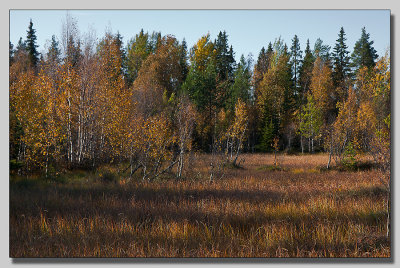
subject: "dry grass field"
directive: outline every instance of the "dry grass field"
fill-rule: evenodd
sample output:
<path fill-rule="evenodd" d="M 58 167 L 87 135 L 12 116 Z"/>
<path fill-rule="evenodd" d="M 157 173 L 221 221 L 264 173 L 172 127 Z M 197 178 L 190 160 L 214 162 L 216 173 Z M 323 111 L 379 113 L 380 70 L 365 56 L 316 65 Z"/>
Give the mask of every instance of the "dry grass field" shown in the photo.
<path fill-rule="evenodd" d="M 123 178 L 117 183 L 106 183 L 96 180 L 98 173 L 75 171 L 63 182 L 45 182 L 35 179 L 24 180 L 16 178 L 10 179 L 10 256 L 14 258 L 21 257 L 390 257 L 390 242 L 386 235 L 386 206 L 387 192 L 379 182 L 379 171 L 372 169 L 354 171 L 324 170 L 319 167 L 326 165 L 328 156 L 324 154 L 298 156 L 280 155 L 278 159 L 281 170 L 272 169 L 273 156 L 262 154 L 243 155 L 243 168 L 227 168 L 224 177 L 211 183 L 207 175 L 206 154 L 197 159 L 198 168 L 193 170 L 193 176 L 179 181 L 174 178 L 161 178 L 149 182 L 138 179 L 128 182 Z"/>

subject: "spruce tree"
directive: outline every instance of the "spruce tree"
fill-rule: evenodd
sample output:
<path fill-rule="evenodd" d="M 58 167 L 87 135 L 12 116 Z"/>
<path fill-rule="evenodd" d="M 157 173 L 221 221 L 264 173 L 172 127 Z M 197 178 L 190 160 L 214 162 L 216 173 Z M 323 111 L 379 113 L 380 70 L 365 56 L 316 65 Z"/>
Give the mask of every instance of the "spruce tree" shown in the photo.
<path fill-rule="evenodd" d="M 310 47 L 309 39 L 308 38 L 306 48 L 304 52 L 305 54 L 303 61 L 303 63 L 299 71 L 299 96 L 297 96 L 297 107 L 298 109 L 301 105 L 305 104 L 305 99 L 306 101 L 305 95 L 309 90 L 310 85 L 311 81 L 312 72 L 314 64 L 315 58 L 312 53 Z"/>
<path fill-rule="evenodd" d="M 150 37 L 149 40 L 149 44 L 151 52 L 154 54 L 156 53 L 159 46 L 162 38 L 161 33 L 162 32 L 153 32 Z M 143 29 L 142 30 L 143 32 Z"/>
<path fill-rule="evenodd" d="M 296 91 L 298 90 L 299 84 L 299 72 L 302 62 L 302 52 L 300 48 L 300 43 L 298 38 L 296 34 L 292 40 L 292 43 L 290 55 L 290 62 L 292 66 L 292 70 L 294 77 L 294 86 Z"/>
<path fill-rule="evenodd" d="M 21 36 L 20 38 L 17 45 L 16 50 L 16 52 L 22 51 L 26 51 L 26 43 L 22 38 Z"/>
<path fill-rule="evenodd" d="M 37 39 L 36 35 L 36 31 L 37 30 L 33 29 L 33 24 L 31 19 L 30 22 L 27 32 L 26 47 L 28 54 L 30 62 L 34 68 L 35 67 L 36 67 L 39 60 L 39 53 L 37 50 L 38 45 L 36 43 L 36 39 Z"/>
<path fill-rule="evenodd" d="M 334 67 L 333 72 L 333 81 L 334 85 L 337 90 L 337 97 L 336 95 L 337 101 L 341 102 L 345 100 L 347 96 L 347 89 L 348 81 L 350 77 L 350 70 L 349 63 L 350 57 L 348 56 L 349 52 L 347 49 L 345 34 L 343 27 L 341 29 L 338 36 L 339 36 L 336 42 L 333 53 L 333 63 Z"/>
<path fill-rule="evenodd" d="M 52 37 L 51 43 L 46 56 L 47 56 L 47 60 L 51 62 L 58 63 L 60 62 L 60 58 L 61 52 L 59 48 L 59 42 L 56 40 L 54 34 Z"/>
<path fill-rule="evenodd" d="M 126 53 L 125 49 L 123 45 L 123 38 L 118 31 L 114 38 L 114 42 L 115 42 L 118 48 L 118 53 L 122 60 L 121 61 L 121 68 L 122 72 L 126 78 L 127 71 L 126 64 Z"/>
<path fill-rule="evenodd" d="M 292 70 L 293 62 L 290 61 L 290 55 L 287 47 L 285 43 L 283 52 L 279 60 L 280 69 L 279 72 L 279 78 L 281 86 L 284 88 L 284 94 L 283 113 L 281 116 L 281 126 L 283 127 L 291 121 L 296 102 L 296 97 L 298 93 L 296 88 L 293 74 Z"/>
<path fill-rule="evenodd" d="M 245 55 L 241 55 L 240 62 L 239 62 L 234 74 L 234 82 L 231 87 L 229 96 L 229 100 L 227 104 L 228 106 L 227 108 L 233 111 L 235 107 L 236 103 L 239 98 L 243 101 L 247 103 L 250 101 L 251 78 L 250 65 L 250 59 L 246 60 L 244 56 Z"/>
<path fill-rule="evenodd" d="M 273 120 L 268 118 L 267 117 L 266 120 L 262 133 L 262 137 L 261 141 L 260 146 L 259 146 L 262 151 L 270 151 L 272 147 L 272 142 L 273 138 L 277 133 L 275 126 L 274 128 Z"/>
<path fill-rule="evenodd" d="M 74 36 L 72 35 L 70 35 L 68 40 L 66 56 L 66 61 L 71 64 L 72 67 L 77 67 L 81 59 L 81 45 L 80 40 L 75 40 Z"/>
<path fill-rule="evenodd" d="M 322 40 L 319 38 L 315 41 L 313 53 L 314 58 L 320 57 L 324 62 L 328 62 L 330 59 L 330 51 L 331 47 L 328 45 L 324 45 Z"/>
<path fill-rule="evenodd" d="M 223 32 L 219 32 L 218 36 L 214 43 L 215 43 L 216 57 L 215 55 L 216 63 L 215 61 L 217 73 L 219 81 L 223 82 L 228 80 L 228 81 L 232 82 L 235 63 L 234 55 L 232 46 L 229 47 L 228 42 L 228 36 L 225 31 Z"/>
<path fill-rule="evenodd" d="M 365 27 L 363 27 L 361 37 L 355 44 L 353 52 L 351 56 L 352 61 L 351 66 L 354 68 L 356 73 L 361 67 L 365 67 L 370 68 L 375 66 L 375 60 L 377 59 L 378 55 L 376 54 L 376 50 L 374 49 L 372 45 L 373 45 L 374 41 L 369 41 L 370 35 L 369 33 L 366 33 Z"/>
<path fill-rule="evenodd" d="M 234 54 L 232 46 L 229 47 L 228 42 L 228 36 L 225 31 L 223 32 L 219 32 L 217 39 L 214 41 L 215 55 L 215 66 L 217 74 L 216 83 L 217 90 L 218 106 L 221 107 L 225 106 L 225 102 L 229 99 L 229 95 L 231 87 L 234 81 L 234 72 L 236 63 L 234 58 Z"/>
<path fill-rule="evenodd" d="M 181 67 L 182 73 L 182 81 L 185 81 L 189 71 L 188 59 L 187 44 L 184 38 L 180 46 L 180 50 L 179 52 L 180 56 L 179 63 Z"/>
<path fill-rule="evenodd" d="M 152 44 L 148 32 L 144 33 L 143 28 L 139 33 L 135 35 L 135 37 L 130 40 L 127 45 L 127 58 L 126 62 L 127 72 L 127 79 L 128 85 L 131 85 L 137 77 L 142 64 L 152 52 L 153 50 Z"/>
<path fill-rule="evenodd" d="M 260 83 L 263 79 L 264 75 L 267 71 L 270 65 L 270 61 L 273 50 L 271 42 L 270 42 L 266 51 L 264 47 L 263 46 L 258 56 L 257 62 L 256 63 L 254 67 L 253 76 L 254 93 L 254 97 L 256 100 L 259 94 L 260 96 L 259 87 Z"/>

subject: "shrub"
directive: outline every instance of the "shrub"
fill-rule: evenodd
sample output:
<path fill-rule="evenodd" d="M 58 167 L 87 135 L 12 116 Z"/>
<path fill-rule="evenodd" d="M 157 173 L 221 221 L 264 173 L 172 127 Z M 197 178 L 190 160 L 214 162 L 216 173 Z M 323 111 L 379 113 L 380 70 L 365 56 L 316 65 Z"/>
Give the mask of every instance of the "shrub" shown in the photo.
<path fill-rule="evenodd" d="M 356 152 L 353 146 L 352 142 L 349 142 L 346 147 L 344 154 L 343 160 L 342 161 L 342 165 L 347 169 L 352 170 L 356 168 L 357 162 L 357 161 L 355 157 L 356 156 Z"/>

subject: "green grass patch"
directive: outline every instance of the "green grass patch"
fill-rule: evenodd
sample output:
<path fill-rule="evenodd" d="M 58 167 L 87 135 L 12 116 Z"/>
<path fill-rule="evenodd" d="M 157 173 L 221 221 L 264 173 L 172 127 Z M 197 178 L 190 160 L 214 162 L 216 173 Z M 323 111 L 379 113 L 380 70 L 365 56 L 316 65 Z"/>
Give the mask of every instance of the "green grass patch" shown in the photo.
<path fill-rule="evenodd" d="M 262 171 L 287 171 L 287 169 L 282 167 L 278 165 L 277 166 L 273 165 L 265 165 L 258 167 L 257 170 Z"/>

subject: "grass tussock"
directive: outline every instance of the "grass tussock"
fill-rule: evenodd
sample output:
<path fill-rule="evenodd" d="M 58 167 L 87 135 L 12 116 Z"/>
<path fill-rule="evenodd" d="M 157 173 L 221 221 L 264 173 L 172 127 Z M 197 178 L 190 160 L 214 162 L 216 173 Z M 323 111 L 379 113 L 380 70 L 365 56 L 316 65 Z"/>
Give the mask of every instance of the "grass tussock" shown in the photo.
<path fill-rule="evenodd" d="M 75 171 L 64 175 L 65 181 L 60 183 L 33 178 L 13 178 L 10 183 L 10 257 L 17 257 L 390 257 L 390 243 L 386 236 L 386 204 L 387 192 L 379 183 L 379 171 L 370 168 L 359 172 L 331 170 L 319 173 L 317 168 L 326 162 L 327 155 L 289 155 L 279 158 L 281 170 L 266 168 L 273 166 L 273 155 L 244 155 L 246 160 L 243 168 L 226 169 L 224 178 L 210 183 L 206 175 L 207 167 L 200 165 L 192 172 L 197 176 L 183 180 L 167 177 L 151 182 L 133 178 L 129 179 L 108 168 L 94 172 Z"/>

